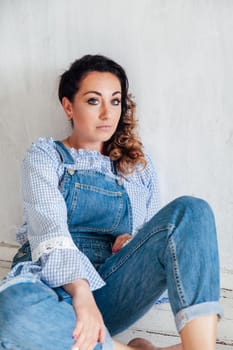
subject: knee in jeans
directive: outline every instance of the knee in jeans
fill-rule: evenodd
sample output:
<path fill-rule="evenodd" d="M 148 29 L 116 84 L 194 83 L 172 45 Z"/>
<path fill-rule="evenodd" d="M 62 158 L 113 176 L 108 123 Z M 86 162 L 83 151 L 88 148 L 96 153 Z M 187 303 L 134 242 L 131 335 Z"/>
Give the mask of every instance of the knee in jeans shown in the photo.
<path fill-rule="evenodd" d="M 217 252 L 216 231 L 215 221 L 214 217 L 213 212 L 210 206 L 205 200 L 198 198 L 190 196 L 184 196 L 174 200 L 177 201 L 176 205 L 179 209 L 178 223 L 180 224 L 179 228 L 184 228 L 184 230 L 178 231 L 175 230 L 174 233 L 179 232 L 179 234 L 176 238 L 177 241 L 176 244 L 182 243 L 183 239 L 187 239 L 187 244 L 190 244 L 190 251 L 194 245 L 199 247 L 198 252 L 205 251 L 205 254 L 208 245 L 208 251 Z"/>
<path fill-rule="evenodd" d="M 203 200 L 203 199 L 191 196 L 183 196 L 178 198 L 174 201 L 177 201 L 179 205 L 183 206 L 183 207 L 191 212 L 193 217 L 210 221 L 214 220 L 214 215 L 212 209 L 207 201 Z"/>

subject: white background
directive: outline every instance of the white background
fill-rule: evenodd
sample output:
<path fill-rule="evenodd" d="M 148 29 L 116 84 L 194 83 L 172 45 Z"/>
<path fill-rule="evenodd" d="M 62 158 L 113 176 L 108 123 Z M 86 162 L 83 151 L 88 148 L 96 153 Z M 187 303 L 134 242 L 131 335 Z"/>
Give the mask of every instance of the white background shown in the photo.
<path fill-rule="evenodd" d="M 0 0 L 0 100 L 1 104 L 0 127 L 0 155 L 1 159 L 0 206 L 0 241 L 15 244 L 15 232 L 21 221 L 22 210 L 20 199 L 20 165 L 26 150 L 34 140 L 41 136 L 52 136 L 56 139 L 67 135 L 69 128 L 57 98 L 58 77 L 77 58 L 87 53 L 107 55 L 123 65 L 128 73 L 131 93 L 136 97 L 141 138 L 149 151 L 158 169 L 160 178 L 162 205 L 175 197 L 185 194 L 198 196 L 208 200 L 215 212 L 218 231 L 221 265 L 223 270 L 233 270 L 233 100 L 233 1 L 227 0 L 98 0 Z"/>

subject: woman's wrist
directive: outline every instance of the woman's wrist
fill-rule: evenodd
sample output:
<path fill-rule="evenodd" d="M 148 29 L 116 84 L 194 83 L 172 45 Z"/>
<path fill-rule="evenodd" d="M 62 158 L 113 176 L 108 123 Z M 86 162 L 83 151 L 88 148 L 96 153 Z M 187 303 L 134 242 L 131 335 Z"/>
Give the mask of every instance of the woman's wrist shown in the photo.
<path fill-rule="evenodd" d="M 77 294 L 80 295 L 80 294 L 90 292 L 90 287 L 88 281 L 85 279 L 80 279 L 75 281 L 74 281 L 70 283 L 63 285 L 63 289 L 64 288 L 66 292 L 70 294 L 72 298 L 76 296 Z"/>

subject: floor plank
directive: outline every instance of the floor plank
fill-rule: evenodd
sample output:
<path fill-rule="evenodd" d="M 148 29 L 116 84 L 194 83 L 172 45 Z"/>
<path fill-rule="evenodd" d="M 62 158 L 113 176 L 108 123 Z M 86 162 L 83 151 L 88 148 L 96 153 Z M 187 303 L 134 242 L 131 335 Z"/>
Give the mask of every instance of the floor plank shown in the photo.
<path fill-rule="evenodd" d="M 178 337 L 174 337 L 170 335 L 162 334 L 152 334 L 145 332 L 130 329 L 120 334 L 115 337 L 114 338 L 126 344 L 128 343 L 128 341 L 134 338 L 138 337 L 142 337 L 150 341 L 157 346 L 162 347 L 177 344 L 180 342 Z M 222 343 L 217 342 L 216 347 L 217 350 L 231 350 L 233 349 L 233 345 L 229 345 Z"/>
<path fill-rule="evenodd" d="M 11 264 L 11 262 L 9 261 L 0 260 L 0 280 L 7 274 L 10 268 Z"/>

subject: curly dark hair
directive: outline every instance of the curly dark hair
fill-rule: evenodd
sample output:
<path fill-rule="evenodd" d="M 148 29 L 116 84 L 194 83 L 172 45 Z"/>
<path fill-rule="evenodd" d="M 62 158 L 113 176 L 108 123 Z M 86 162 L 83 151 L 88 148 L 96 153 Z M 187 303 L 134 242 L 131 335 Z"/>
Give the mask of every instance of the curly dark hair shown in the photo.
<path fill-rule="evenodd" d="M 119 79 L 121 86 L 122 99 L 121 100 L 121 116 L 116 131 L 109 140 L 104 143 L 103 151 L 105 155 L 108 155 L 115 164 L 118 171 L 125 175 L 132 173 L 137 165 L 139 164 L 143 167 L 147 164 L 142 149 L 142 144 L 135 130 L 137 125 L 137 121 L 135 116 L 136 110 L 136 105 L 132 98 L 128 93 L 128 79 L 124 70 L 121 66 L 112 60 L 102 55 L 85 55 L 71 64 L 70 68 L 61 75 L 58 92 L 60 102 L 62 102 L 63 97 L 67 97 L 72 103 L 76 93 L 79 89 L 81 82 L 89 72 L 95 71 L 100 72 L 108 72 L 114 74 Z"/>

